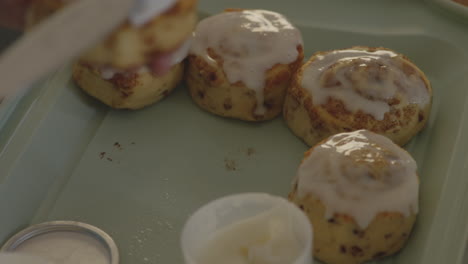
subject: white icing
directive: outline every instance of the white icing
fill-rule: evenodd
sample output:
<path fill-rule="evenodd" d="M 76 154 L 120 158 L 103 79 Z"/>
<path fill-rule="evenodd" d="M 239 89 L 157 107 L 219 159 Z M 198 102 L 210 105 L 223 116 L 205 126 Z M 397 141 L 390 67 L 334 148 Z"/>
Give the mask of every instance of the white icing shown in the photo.
<path fill-rule="evenodd" d="M 416 104 L 422 108 L 430 102 L 430 96 L 425 83 L 418 73 L 407 76 L 401 68 L 401 58 L 399 54 L 386 50 L 377 50 L 373 52 L 359 49 L 348 49 L 334 51 L 318 56 L 304 69 L 302 86 L 309 91 L 312 96 L 314 105 L 325 104 L 329 98 L 339 99 L 343 102 L 347 110 L 354 112 L 359 110 L 371 115 L 378 120 L 383 120 L 385 114 L 391 110 L 387 101 L 396 97 L 403 100 L 408 104 Z M 334 80 L 328 86 L 326 81 L 327 72 L 334 74 Z"/>
<path fill-rule="evenodd" d="M 102 67 L 100 70 L 101 76 L 103 79 L 108 80 L 112 79 L 118 72 L 119 74 L 119 70 L 115 68 L 109 67 Z"/>
<path fill-rule="evenodd" d="M 385 212 L 399 212 L 406 216 L 418 212 L 418 187 L 419 183 L 416 171 L 416 163 L 410 155 L 386 137 L 364 130 L 339 134 L 329 138 L 326 142 L 315 147 L 305 159 L 299 167 L 297 179 L 299 197 L 303 197 L 310 193 L 319 198 L 326 208 L 326 219 L 331 218 L 335 213 L 346 214 L 353 217 L 361 228 L 366 228 L 378 213 Z"/>
<path fill-rule="evenodd" d="M 302 243 L 295 237 L 294 232 L 293 221 L 288 209 L 284 205 L 280 205 L 263 213 L 228 226 L 220 230 L 215 234 L 213 239 L 205 245 L 196 259 L 196 263 L 205 264 L 216 264 L 220 263 L 229 264 L 273 264 L 294 263 L 304 249 Z"/>
<path fill-rule="evenodd" d="M 265 110 L 263 104 L 264 98 L 263 91 L 265 83 L 266 72 L 277 64 L 288 64 L 294 62 L 298 57 L 297 45 L 303 45 L 301 33 L 283 16 L 274 12 L 262 10 L 246 10 L 234 12 L 225 12 L 205 19 L 200 22 L 195 30 L 191 53 L 201 57 L 215 66 L 216 62 L 208 53 L 208 49 L 212 49 L 215 53 L 223 59 L 223 69 L 230 83 L 242 82 L 249 88 L 255 91 L 257 98 L 257 105 L 256 114 L 264 114 Z"/>

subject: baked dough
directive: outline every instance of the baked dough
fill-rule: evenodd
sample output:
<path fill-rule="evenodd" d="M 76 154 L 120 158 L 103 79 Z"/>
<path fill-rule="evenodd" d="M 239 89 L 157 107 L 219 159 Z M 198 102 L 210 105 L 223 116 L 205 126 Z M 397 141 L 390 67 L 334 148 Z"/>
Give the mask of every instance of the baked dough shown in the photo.
<path fill-rule="evenodd" d="M 315 53 L 306 64 L 297 72 L 287 93 L 283 114 L 287 124 L 293 133 L 303 140 L 310 146 L 336 133 L 365 129 L 384 135 L 399 145 L 404 145 L 424 127 L 429 117 L 432 100 L 432 89 L 430 83 L 422 71 L 405 56 L 384 48 L 354 47 L 347 49 Z"/>
<path fill-rule="evenodd" d="M 409 154 L 384 136 L 365 130 L 360 130 L 352 132 L 337 134 L 321 142 L 307 152 L 298 170 L 289 199 L 306 213 L 314 229 L 313 255 L 321 261 L 331 264 L 357 264 L 391 255 L 399 251 L 404 245 L 414 225 L 418 208 L 419 182 L 416 163 Z"/>
<path fill-rule="evenodd" d="M 249 121 L 259 121 L 271 119 L 279 115 L 282 111 L 286 90 L 290 83 L 292 76 L 301 64 L 303 59 L 302 38 L 299 31 L 292 26 L 282 15 L 273 12 L 262 10 L 252 10 L 230 9 L 223 13 L 206 19 L 200 23 L 196 30 L 191 52 L 188 58 L 188 67 L 186 75 L 186 82 L 193 100 L 198 105 L 205 110 L 220 116 L 234 118 Z M 273 21 L 278 21 L 279 26 L 264 27 L 258 20 L 267 24 Z"/>
<path fill-rule="evenodd" d="M 345 214 L 335 214 L 333 218 L 325 219 L 325 207 L 321 201 L 313 195 L 302 198 L 297 197 L 297 187 L 289 194 L 289 199 L 300 207 L 309 218 L 313 226 L 314 230 L 313 255 L 319 260 L 329 264 L 358 264 L 367 261 L 380 259 L 397 253 L 405 244 L 411 232 L 413 226 L 416 220 L 416 215 L 412 214 L 406 217 L 400 213 L 389 213 L 385 212 L 377 214 L 374 219 L 367 228 L 361 229 L 355 222 L 352 217 Z"/>
<path fill-rule="evenodd" d="M 75 63 L 73 70 L 73 77 L 78 86 L 87 93 L 111 107 L 118 109 L 139 109 L 159 101 L 168 95 L 180 82 L 183 76 L 183 63 L 176 64 L 171 68 L 169 72 L 161 76 L 156 76 L 147 70 L 142 70 L 134 72 L 119 73 L 115 74 L 112 78 L 107 80 L 102 78 L 102 73 L 97 69 L 91 66 L 81 63 Z"/>

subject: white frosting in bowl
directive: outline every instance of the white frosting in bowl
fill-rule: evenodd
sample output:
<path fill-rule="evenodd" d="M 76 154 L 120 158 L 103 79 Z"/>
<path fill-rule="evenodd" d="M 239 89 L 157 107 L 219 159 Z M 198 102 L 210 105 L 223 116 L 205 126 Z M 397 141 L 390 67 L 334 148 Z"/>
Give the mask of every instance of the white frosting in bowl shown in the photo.
<path fill-rule="evenodd" d="M 186 264 L 284 264 L 308 264 L 312 262 L 311 255 L 312 251 L 313 231 L 309 219 L 296 205 L 283 198 L 263 193 L 241 193 L 220 198 L 205 205 L 189 217 L 182 231 L 181 242 L 182 253 Z"/>
<path fill-rule="evenodd" d="M 299 55 L 297 47 L 303 44 L 301 33 L 282 15 L 271 11 L 261 10 L 243 10 L 226 12 L 204 19 L 198 25 L 194 34 L 194 39 L 190 53 L 202 57 L 206 61 L 214 65 L 217 63 L 208 50 L 210 49 L 222 59 L 222 66 L 228 80 L 232 84 L 241 81 L 249 88 L 255 91 L 257 98 L 257 105 L 256 114 L 262 114 L 266 111 L 263 105 L 264 97 L 263 91 L 265 84 L 266 72 L 277 64 L 288 64 L 296 61 Z"/>
<path fill-rule="evenodd" d="M 231 225 L 217 232 L 213 239 L 201 250 L 196 262 L 202 264 L 213 264 L 217 263 L 236 264 L 275 264 L 294 263 L 303 250 L 303 245 L 293 236 L 293 222 L 286 209 L 281 207 L 277 207 L 266 212 Z"/>
<path fill-rule="evenodd" d="M 407 104 L 415 104 L 422 108 L 430 102 L 430 94 L 419 72 L 413 69 L 413 73 L 408 75 L 404 72 L 401 55 L 389 50 L 379 50 L 371 51 L 351 48 L 353 49 L 337 50 L 317 55 L 304 69 L 302 85 L 312 96 L 314 105 L 324 105 L 330 97 L 337 99 L 344 103 L 347 110 L 354 112 L 359 110 L 371 115 L 377 120 L 383 120 L 385 113 L 390 111 L 389 99 L 397 98 L 403 100 Z M 413 64 L 408 64 L 415 68 Z"/>
<path fill-rule="evenodd" d="M 313 148 L 303 161 L 298 170 L 297 181 L 298 195 L 303 198 L 308 194 L 312 194 L 322 202 L 326 208 L 326 219 L 331 218 L 336 213 L 352 216 L 361 228 L 366 228 L 378 213 L 389 212 L 398 212 L 406 216 L 418 213 L 418 196 L 419 180 L 416 172 L 417 166 L 413 158 L 404 150 L 385 137 L 366 130 L 359 130 L 354 132 L 337 134 L 331 137 L 325 142 Z"/>

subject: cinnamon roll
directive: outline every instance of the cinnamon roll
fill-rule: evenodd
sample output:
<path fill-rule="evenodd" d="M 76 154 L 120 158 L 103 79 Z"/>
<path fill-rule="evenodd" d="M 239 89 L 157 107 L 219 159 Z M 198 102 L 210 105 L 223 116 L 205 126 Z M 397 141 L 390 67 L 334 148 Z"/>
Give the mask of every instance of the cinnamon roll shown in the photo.
<path fill-rule="evenodd" d="M 419 183 L 416 164 L 412 157 L 404 150 L 385 137 L 366 130 L 360 130 L 352 132 L 337 134 L 317 145 L 307 152 L 298 170 L 293 189 L 289 195 L 289 199 L 300 207 L 308 216 L 314 228 L 313 255 L 324 263 L 335 264 L 347 263 L 355 264 L 391 255 L 399 251 L 404 245 L 414 225 L 418 211 L 418 195 Z"/>
<path fill-rule="evenodd" d="M 384 135 L 399 145 L 404 145 L 425 126 L 429 116 L 432 100 L 432 89 L 430 83 L 423 72 L 405 56 L 384 48 L 354 47 L 349 49 L 337 50 L 316 53 L 310 59 L 297 73 L 287 93 L 283 114 L 287 124 L 293 133 L 305 141 L 308 145 L 312 146 L 321 140 L 336 133 L 365 129 Z"/>
<path fill-rule="evenodd" d="M 154 76 L 146 66 L 133 71 L 125 71 L 119 72 L 114 70 L 102 68 L 98 68 L 82 63 L 75 63 L 73 70 L 73 78 L 80 88 L 88 94 L 109 106 L 116 109 L 129 109 L 136 110 L 152 104 L 159 101 L 169 95 L 172 90 L 180 83 L 183 75 L 183 64 L 179 63 L 175 65 L 166 73 L 160 76 Z"/>
<path fill-rule="evenodd" d="M 202 108 L 216 115 L 250 121 L 260 121 L 274 118 L 281 113 L 287 88 L 294 73 L 302 63 L 303 57 L 303 47 L 301 33 L 282 15 L 271 11 L 261 10 L 251 10 L 229 9 L 222 13 L 202 20 L 196 28 L 192 45 L 188 58 L 188 67 L 186 75 L 186 81 L 193 100 Z"/>
<path fill-rule="evenodd" d="M 155 5 L 151 1 L 139 0 L 127 20 L 106 38 L 81 56 L 74 66 L 73 77 L 80 88 L 93 97 L 114 108 L 138 109 L 154 103 L 160 100 L 170 93 L 182 79 L 184 67 L 181 63 L 187 55 L 190 45 L 191 34 L 196 23 L 196 0 L 161 0 Z M 74 0 L 37 0 L 32 2 L 27 15 L 27 23 L 30 28 L 62 8 Z M 166 9 L 159 13 L 154 7 L 165 5 Z"/>

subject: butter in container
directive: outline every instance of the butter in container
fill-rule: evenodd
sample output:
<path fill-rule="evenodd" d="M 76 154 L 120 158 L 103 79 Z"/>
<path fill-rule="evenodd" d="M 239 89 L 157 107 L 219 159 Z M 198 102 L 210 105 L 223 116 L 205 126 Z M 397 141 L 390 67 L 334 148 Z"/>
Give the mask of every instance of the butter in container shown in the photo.
<path fill-rule="evenodd" d="M 70 221 L 53 221 L 31 226 L 23 230 L 16 234 L 7 241 L 0 250 L 1 253 L 12 253 L 11 255 L 19 254 L 39 257 L 51 263 L 72 264 L 119 264 L 119 255 L 117 247 L 115 243 L 111 237 L 103 231 L 96 227 L 85 223 Z"/>

